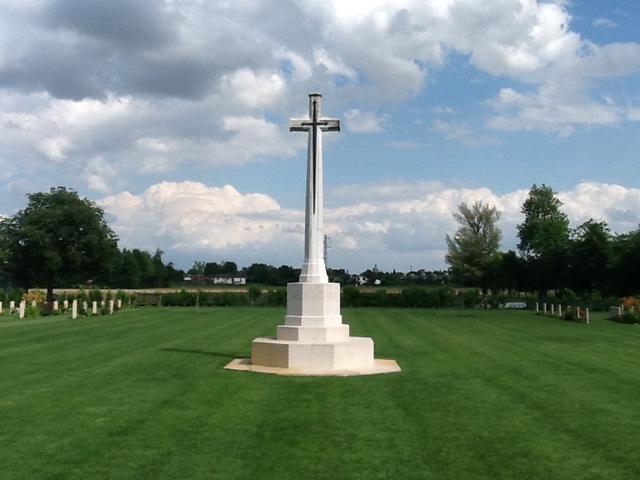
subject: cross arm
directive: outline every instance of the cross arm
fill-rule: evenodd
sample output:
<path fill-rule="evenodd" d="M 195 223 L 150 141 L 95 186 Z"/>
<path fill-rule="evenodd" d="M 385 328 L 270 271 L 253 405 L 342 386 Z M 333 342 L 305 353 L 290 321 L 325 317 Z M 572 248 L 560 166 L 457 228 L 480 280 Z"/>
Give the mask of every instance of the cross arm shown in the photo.
<path fill-rule="evenodd" d="M 310 127 L 307 125 L 305 125 L 305 122 L 308 123 L 308 119 L 291 119 L 290 122 L 290 132 L 301 131 L 305 132 L 309 131 Z"/>
<path fill-rule="evenodd" d="M 320 126 L 321 130 L 330 132 L 333 131 L 339 132 L 340 130 L 340 120 L 338 119 L 325 118 L 321 119 L 324 124 Z"/>

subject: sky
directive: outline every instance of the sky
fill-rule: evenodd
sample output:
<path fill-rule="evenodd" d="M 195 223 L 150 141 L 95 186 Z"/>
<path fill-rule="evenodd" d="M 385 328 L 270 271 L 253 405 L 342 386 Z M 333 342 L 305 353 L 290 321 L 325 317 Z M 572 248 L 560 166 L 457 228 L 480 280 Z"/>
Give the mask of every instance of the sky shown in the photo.
<path fill-rule="evenodd" d="M 515 248 L 521 205 L 533 183 L 550 185 L 558 194 L 574 227 L 590 218 L 607 221 L 615 233 L 629 232 L 640 224 L 640 2 L 621 0 L 581 0 L 546 2 L 531 0 L 284 0 L 274 1 L 133 0 L 0 0 L 0 215 L 11 215 L 26 205 L 26 195 L 60 185 L 73 188 L 102 207 L 123 248 L 163 249 L 165 258 L 186 269 L 196 260 L 299 265 L 303 258 L 306 135 L 288 132 L 288 119 L 306 115 L 308 92 L 322 92 L 324 114 L 342 119 L 342 132 L 324 135 L 325 227 L 329 240 L 328 265 L 358 272 L 375 265 L 386 270 L 444 269 L 445 236 L 457 230 L 452 214 L 461 202 L 485 201 L 499 208 L 504 250 Z"/>

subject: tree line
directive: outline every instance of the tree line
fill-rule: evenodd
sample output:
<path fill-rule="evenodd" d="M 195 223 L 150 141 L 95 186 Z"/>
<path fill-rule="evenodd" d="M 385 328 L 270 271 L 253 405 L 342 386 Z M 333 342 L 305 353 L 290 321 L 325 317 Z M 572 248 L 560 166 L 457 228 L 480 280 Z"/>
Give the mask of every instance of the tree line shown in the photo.
<path fill-rule="evenodd" d="M 572 230 L 568 217 L 561 209 L 563 204 L 556 196 L 552 188 L 544 185 L 533 185 L 521 209 L 525 219 L 517 226 L 518 250 L 500 251 L 501 230 L 496 226 L 501 215 L 494 206 L 478 202 L 470 206 L 463 202 L 453 216 L 460 226 L 453 237 L 446 236 L 448 251 L 446 259 L 450 266 L 453 279 L 461 285 L 471 285 L 486 288 L 545 292 L 549 290 L 569 289 L 579 294 L 628 295 L 640 292 L 640 278 L 637 274 L 640 269 L 640 227 L 626 234 L 613 234 L 606 223 L 590 219 Z"/>

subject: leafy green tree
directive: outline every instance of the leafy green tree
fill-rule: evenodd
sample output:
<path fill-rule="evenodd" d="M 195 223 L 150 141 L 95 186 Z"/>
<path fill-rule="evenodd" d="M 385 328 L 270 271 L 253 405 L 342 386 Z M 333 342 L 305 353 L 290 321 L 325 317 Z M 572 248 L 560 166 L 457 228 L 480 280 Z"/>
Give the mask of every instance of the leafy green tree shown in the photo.
<path fill-rule="evenodd" d="M 607 271 L 608 273 L 608 290 L 618 295 L 631 295 L 640 292 L 640 257 L 640 228 L 628 233 L 616 236 L 612 241 Z"/>
<path fill-rule="evenodd" d="M 459 282 L 465 285 L 476 285 L 480 283 L 485 272 L 497 254 L 502 235 L 496 224 L 500 217 L 500 214 L 495 207 L 476 201 L 473 205 L 469 206 L 465 203 L 459 204 L 458 211 L 453 216 L 460 226 L 452 239 L 448 234 L 446 238 L 448 249 L 446 260 L 450 265 L 453 277 Z"/>
<path fill-rule="evenodd" d="M 531 189 L 528 197 L 525 201 L 521 210 L 525 217 L 524 222 L 518 226 L 518 236 L 520 240 L 518 246 L 519 250 L 526 256 L 540 257 L 550 255 L 567 247 L 569 242 L 569 219 L 560 209 L 562 202 L 556 197 L 552 189 L 543 184 L 539 187 L 534 184 Z"/>
<path fill-rule="evenodd" d="M 226 261 L 222 264 L 221 269 L 222 273 L 226 274 L 233 275 L 237 274 L 238 270 L 238 267 L 236 263 L 232 261 Z"/>
<path fill-rule="evenodd" d="M 206 266 L 206 262 L 202 261 L 195 261 L 193 267 L 187 271 L 191 275 L 203 275 L 205 271 Z"/>
<path fill-rule="evenodd" d="M 216 262 L 208 262 L 205 266 L 203 272 L 204 276 L 211 277 L 216 276 L 222 273 L 222 266 L 220 265 Z"/>
<path fill-rule="evenodd" d="M 79 197 L 77 193 L 64 187 L 56 187 L 47 192 L 27 194 L 28 203 L 25 209 L 0 221 L 0 251 L 5 252 L 4 264 L 3 268 L 11 273 L 15 282 L 23 287 L 42 286 L 47 288 L 47 298 L 51 301 L 54 287 L 83 283 L 90 279 L 103 275 L 112 267 L 113 260 L 117 258 L 117 237 L 106 222 L 103 210 L 87 199 Z"/>
<path fill-rule="evenodd" d="M 560 288 L 565 286 L 568 260 L 570 236 L 569 223 L 567 215 L 561 211 L 562 202 L 555 195 L 552 188 L 543 184 L 539 187 L 534 184 L 521 210 L 525 217 L 523 223 L 518 226 L 519 250 L 526 259 L 531 286 L 541 292 L 554 288 Z"/>
<path fill-rule="evenodd" d="M 573 230 L 569 256 L 570 260 L 570 281 L 572 290 L 582 293 L 590 293 L 595 290 L 603 290 L 606 283 L 606 275 L 611 243 L 611 234 L 606 222 L 596 222 L 592 218 Z"/>

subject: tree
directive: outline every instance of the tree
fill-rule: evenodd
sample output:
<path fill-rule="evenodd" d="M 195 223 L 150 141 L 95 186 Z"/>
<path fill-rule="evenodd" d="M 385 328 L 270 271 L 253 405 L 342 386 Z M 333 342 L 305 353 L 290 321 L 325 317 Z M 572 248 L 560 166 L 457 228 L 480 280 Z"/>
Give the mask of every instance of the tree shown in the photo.
<path fill-rule="evenodd" d="M 15 282 L 23 287 L 40 286 L 46 287 L 48 300 L 52 299 L 54 287 L 82 283 L 108 272 L 117 256 L 117 237 L 107 224 L 103 210 L 87 199 L 79 197 L 77 193 L 64 187 L 56 187 L 47 192 L 28 194 L 28 206 L 14 215 L 0 221 L 0 251 L 6 252 L 4 269 L 11 273 Z"/>
<path fill-rule="evenodd" d="M 236 263 L 232 261 L 226 261 L 222 264 L 221 269 L 222 273 L 230 275 L 234 275 L 238 273 L 238 268 Z"/>
<path fill-rule="evenodd" d="M 551 188 L 543 185 L 539 187 L 534 184 L 531 189 L 527 198 L 524 203 L 521 211 L 525 216 L 524 222 L 518 226 L 518 236 L 520 240 L 518 248 L 525 256 L 542 257 L 553 253 L 558 250 L 566 248 L 569 241 L 569 221 L 566 215 L 560 209 L 562 202 L 557 198 Z"/>
<path fill-rule="evenodd" d="M 465 285 L 477 285 L 482 279 L 485 272 L 497 253 L 502 236 L 500 229 L 495 225 L 501 216 L 495 207 L 476 201 L 473 205 L 469 206 L 465 203 L 458 205 L 458 211 L 453 216 L 460 226 L 453 238 L 446 236 L 448 251 L 445 259 L 451 265 L 452 274 L 456 280 Z"/>
<path fill-rule="evenodd" d="M 193 267 L 187 271 L 191 275 L 203 275 L 205 271 L 206 266 L 206 262 L 202 261 L 195 261 Z"/>
<path fill-rule="evenodd" d="M 522 254 L 527 260 L 533 286 L 540 291 L 564 286 L 569 244 L 569 219 L 560 209 L 562 202 L 557 198 L 551 188 L 543 185 L 539 187 L 534 184 L 531 189 L 528 197 L 525 201 L 521 210 L 525 217 L 523 223 L 518 225 L 519 249 Z"/>
<path fill-rule="evenodd" d="M 611 291 L 621 295 L 630 295 L 640 293 L 640 275 L 637 274 L 640 270 L 640 227 L 634 231 L 616 236 L 611 242 L 611 246 L 608 270 L 608 286 Z"/>
<path fill-rule="evenodd" d="M 605 284 L 611 239 L 611 235 L 606 222 L 596 222 L 592 218 L 581 225 L 573 231 L 570 252 L 570 283 L 573 290 L 582 293 L 590 293 L 594 290 L 604 290 Z"/>

